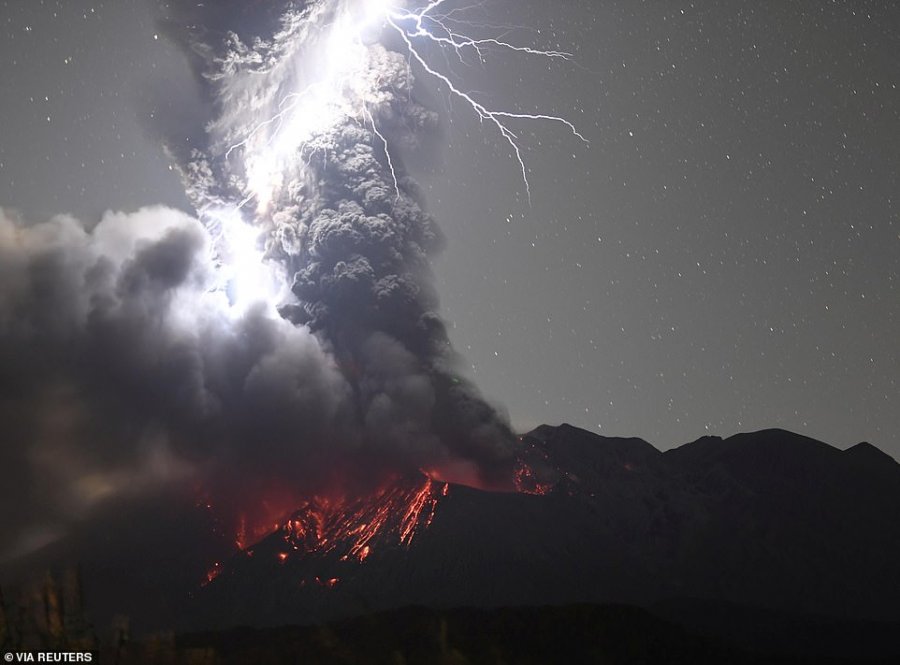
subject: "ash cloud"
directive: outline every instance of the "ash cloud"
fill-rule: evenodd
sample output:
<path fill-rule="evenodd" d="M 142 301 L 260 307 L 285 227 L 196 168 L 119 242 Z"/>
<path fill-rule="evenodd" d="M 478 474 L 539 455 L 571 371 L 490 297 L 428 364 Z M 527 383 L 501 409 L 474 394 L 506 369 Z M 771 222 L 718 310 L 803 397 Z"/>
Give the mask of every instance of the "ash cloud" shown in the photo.
<path fill-rule="evenodd" d="M 507 421 L 458 370 L 461 364 L 448 339 L 431 273 L 431 259 L 443 248 L 443 237 L 434 219 L 426 212 L 415 182 L 403 170 L 396 149 L 414 147 L 439 124 L 437 115 L 416 102 L 413 77 L 407 55 L 389 50 L 374 40 L 360 57 L 366 60 L 344 92 L 348 106 L 358 110 L 315 132 L 282 159 L 280 176 L 264 201 L 259 201 L 252 222 L 265 231 L 267 258 L 286 268 L 294 299 L 281 307 L 282 316 L 309 329 L 330 349 L 354 393 L 356 418 L 365 446 L 378 449 L 380 455 L 417 466 L 469 460 L 480 469 L 482 480 L 495 481 L 508 477 L 512 461 L 512 435 Z M 197 6 L 175 6 L 174 23 L 184 24 L 187 15 L 206 28 L 180 31 L 183 48 L 196 56 L 195 63 L 214 111 L 207 124 L 207 150 L 194 152 L 182 165 L 202 219 L 204 207 L 221 205 L 222 199 L 244 200 L 251 177 L 246 161 L 228 157 L 229 146 L 249 155 L 260 118 L 275 118 L 285 102 L 329 63 L 321 61 L 320 27 L 332 23 L 351 2 L 285 3 L 277 22 L 271 13 L 261 18 L 252 37 L 237 13 L 221 12 L 210 22 L 199 16 Z M 269 142 L 281 142 L 280 120 L 272 134 L 262 133 Z"/>
<path fill-rule="evenodd" d="M 96 225 L 62 216 L 40 223 L 26 222 L 7 210 L 0 213 L 0 422 L 5 430 L 0 455 L 0 481 L 8 498 L 0 506 L 1 559 L 25 554 L 64 533 L 68 527 L 111 501 L 155 495 L 168 486 L 208 500 L 232 519 L 277 502 L 290 511 L 292 500 L 329 479 L 334 468 L 413 470 L 420 468 L 466 469 L 471 481 L 501 485 L 511 478 L 513 436 L 505 417 L 464 377 L 440 316 L 430 261 L 443 246 L 443 236 L 395 153 L 398 146 L 410 147 L 437 125 L 437 116 L 416 103 L 407 58 L 376 43 L 366 46 L 364 79 L 349 91 L 365 89 L 365 117 L 348 116 L 316 133 L 281 160 L 279 177 L 267 195 L 247 205 L 252 176 L 247 162 L 225 154 L 321 64 L 308 46 L 344 3 L 261 3 L 183 3 L 167 3 L 167 25 L 188 53 L 203 88 L 206 117 L 192 129 L 192 142 L 172 141 L 168 148 L 180 167 L 196 216 L 165 208 L 106 214 Z M 286 282 L 276 311 L 263 302 L 236 309 L 225 273 L 245 244 L 258 243 L 264 265 Z M 225 242 L 230 217 L 254 231 L 244 245 Z"/>
<path fill-rule="evenodd" d="M 224 294 L 213 290 L 215 272 L 209 232 L 195 219 L 171 209 L 151 208 L 131 214 L 109 213 L 90 230 L 72 218 L 60 217 L 33 225 L 0 212 L 0 408 L 6 433 L 0 453 L 0 482 L 8 496 L 20 499 L 2 503 L 3 542 L 34 538 L 31 533 L 60 529 L 102 501 L 200 477 L 216 491 L 217 478 L 227 477 L 233 493 L 281 468 L 302 480 L 308 456 L 326 442 L 339 447 L 337 420 L 350 401 L 350 387 L 323 346 L 310 332 L 256 308 L 234 318 L 223 307 Z M 273 481 L 286 480 L 286 471 L 274 474 Z"/>

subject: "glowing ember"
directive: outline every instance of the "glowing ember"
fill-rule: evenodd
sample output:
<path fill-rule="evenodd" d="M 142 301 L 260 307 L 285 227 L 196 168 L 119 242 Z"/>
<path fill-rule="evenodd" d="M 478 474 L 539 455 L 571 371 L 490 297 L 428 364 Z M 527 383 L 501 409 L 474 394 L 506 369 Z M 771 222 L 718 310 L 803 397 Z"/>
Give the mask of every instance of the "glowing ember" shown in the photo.
<path fill-rule="evenodd" d="M 333 588 L 339 583 L 339 578 L 322 579 L 316 575 L 315 580 L 316 584 L 328 588 Z"/>
<path fill-rule="evenodd" d="M 520 493 L 539 495 L 547 495 L 556 484 L 540 479 L 535 472 L 534 463 L 540 468 L 550 468 L 547 452 L 542 449 L 529 440 L 519 437 L 517 441 L 524 446 L 520 450 L 514 474 L 515 488 Z"/>
<path fill-rule="evenodd" d="M 538 481 L 532 469 L 523 462 L 520 462 L 515 471 L 515 483 L 518 492 L 522 493 L 538 495 L 545 495 L 551 491 L 553 487 L 553 483 L 545 483 Z"/>
<path fill-rule="evenodd" d="M 219 562 L 215 562 L 213 566 L 207 571 L 206 580 L 202 583 L 202 587 L 208 584 L 218 577 L 222 571 L 222 567 Z"/>

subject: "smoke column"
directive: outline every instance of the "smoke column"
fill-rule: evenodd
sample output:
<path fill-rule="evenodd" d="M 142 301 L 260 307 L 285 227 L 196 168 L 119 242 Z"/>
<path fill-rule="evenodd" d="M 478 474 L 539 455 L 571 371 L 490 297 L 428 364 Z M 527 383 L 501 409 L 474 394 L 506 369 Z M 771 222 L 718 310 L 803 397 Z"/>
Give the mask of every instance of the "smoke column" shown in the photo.
<path fill-rule="evenodd" d="M 412 71 L 407 57 L 375 42 L 385 3 L 318 3 L 286 5 L 271 36 L 256 35 L 248 44 L 235 31 L 206 29 L 179 37 L 193 54 L 212 109 L 201 146 L 181 156 L 182 170 L 202 221 L 222 237 L 221 250 L 228 263 L 248 247 L 235 247 L 234 235 L 263 252 L 260 259 L 290 285 L 290 294 L 269 295 L 281 315 L 314 334 L 338 366 L 353 398 L 341 414 L 342 440 L 385 465 L 417 467 L 469 461 L 485 481 L 497 481 L 510 473 L 513 438 L 507 423 L 455 369 L 458 363 L 437 310 L 430 260 L 443 244 L 440 231 L 421 205 L 415 185 L 404 172 L 396 154 L 397 143 L 413 144 L 437 122 L 437 117 L 414 101 Z M 227 286 L 244 298 L 241 273 Z M 250 297 L 260 297 L 257 279 Z M 196 25 L 180 16 L 179 25 Z M 235 231 L 250 226 L 250 234 Z"/>

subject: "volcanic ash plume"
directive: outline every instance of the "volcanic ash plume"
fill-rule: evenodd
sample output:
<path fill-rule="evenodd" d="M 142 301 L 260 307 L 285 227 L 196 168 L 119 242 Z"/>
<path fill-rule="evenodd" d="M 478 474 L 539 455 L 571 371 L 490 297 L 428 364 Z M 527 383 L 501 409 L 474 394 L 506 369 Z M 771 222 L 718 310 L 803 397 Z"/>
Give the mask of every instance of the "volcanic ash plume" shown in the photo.
<path fill-rule="evenodd" d="M 170 136 L 168 148 L 180 167 L 198 219 L 164 207 L 109 214 L 92 226 L 64 216 L 37 225 L 7 213 L 0 214 L 0 414 L 5 431 L 0 456 L 0 481 L 13 501 L 2 501 L 2 559 L 18 556 L 51 541 L 107 499 L 138 495 L 175 483 L 234 523 L 271 524 L 297 506 L 297 500 L 339 476 L 373 483 L 419 469 L 451 472 L 472 482 L 503 485 L 512 479 L 512 437 L 507 423 L 455 369 L 459 365 L 441 321 L 429 262 L 443 242 L 397 155 L 436 125 L 436 116 L 415 102 L 409 57 L 376 43 L 381 3 L 287 3 L 276 13 L 271 2 L 254 14 L 244 2 L 191 4 L 168 3 L 170 25 L 198 70 L 208 115 L 186 141 Z"/>
<path fill-rule="evenodd" d="M 314 333 L 334 358 L 353 394 L 352 413 L 344 413 L 362 451 L 390 464 L 416 468 L 469 460 L 485 480 L 509 477 L 513 437 L 506 423 L 455 370 L 457 363 L 439 315 L 429 260 L 442 244 L 440 231 L 421 205 L 414 183 L 404 173 L 396 152 L 399 145 L 409 146 L 437 123 L 436 116 L 415 102 L 409 56 L 389 50 L 374 40 L 384 8 L 377 2 L 319 2 L 300 7 L 289 3 L 270 36 L 239 37 L 234 31 L 201 30 L 181 36 L 192 52 L 203 56 L 198 63 L 212 111 L 201 147 L 182 157 L 182 169 L 206 227 L 228 234 L 229 217 L 259 230 L 265 261 L 291 284 L 291 295 L 276 302 L 281 315 Z"/>

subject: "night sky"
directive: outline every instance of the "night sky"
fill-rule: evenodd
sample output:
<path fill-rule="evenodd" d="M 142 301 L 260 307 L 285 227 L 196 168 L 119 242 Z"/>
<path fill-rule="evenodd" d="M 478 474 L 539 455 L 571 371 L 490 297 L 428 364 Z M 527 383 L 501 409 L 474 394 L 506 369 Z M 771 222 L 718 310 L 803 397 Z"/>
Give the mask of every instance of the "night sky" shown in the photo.
<path fill-rule="evenodd" d="M 517 429 L 565 421 L 606 435 L 641 436 L 662 449 L 707 435 L 782 427 L 844 447 L 865 439 L 900 458 L 900 298 L 900 210 L 897 185 L 900 174 L 900 6 L 893 2 L 778 2 L 738 1 L 699 3 L 489 0 L 477 16 L 492 24 L 528 26 L 508 33 L 521 44 L 572 51 L 572 62 L 506 54 L 457 72 L 468 87 L 496 106 L 565 116 L 591 141 L 586 146 L 557 123 L 518 123 L 529 171 L 530 205 L 516 163 L 502 139 L 426 83 L 421 94 L 443 112 L 438 148 L 405 156 L 449 242 L 437 265 L 443 312 L 453 325 L 451 337 L 485 394 L 507 409 Z M 158 29 L 151 3 L 141 0 L 93 1 L 0 0 L 0 204 L 37 221 L 64 212 L 89 222 L 110 208 L 130 210 L 158 202 L 188 209 L 182 187 L 151 128 L 157 115 L 190 114 L 194 85 L 183 57 Z"/>

